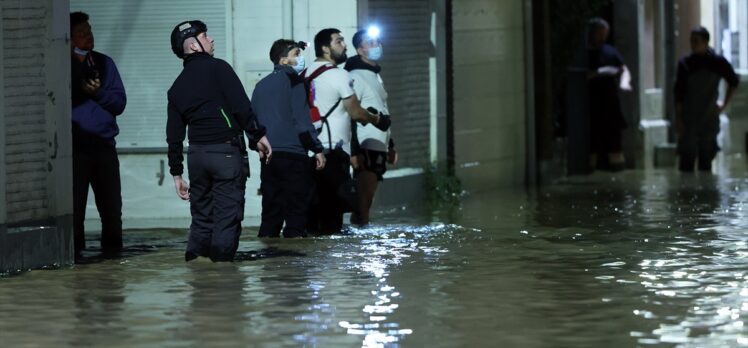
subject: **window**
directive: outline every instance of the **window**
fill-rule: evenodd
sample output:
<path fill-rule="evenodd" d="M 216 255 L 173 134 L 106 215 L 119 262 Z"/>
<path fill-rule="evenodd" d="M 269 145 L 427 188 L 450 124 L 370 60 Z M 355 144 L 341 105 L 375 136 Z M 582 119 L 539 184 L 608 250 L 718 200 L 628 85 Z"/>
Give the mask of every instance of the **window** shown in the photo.
<path fill-rule="evenodd" d="M 714 41 L 715 49 L 727 59 L 740 74 L 748 74 L 748 0 L 718 0 L 716 3 L 716 11 Z"/>

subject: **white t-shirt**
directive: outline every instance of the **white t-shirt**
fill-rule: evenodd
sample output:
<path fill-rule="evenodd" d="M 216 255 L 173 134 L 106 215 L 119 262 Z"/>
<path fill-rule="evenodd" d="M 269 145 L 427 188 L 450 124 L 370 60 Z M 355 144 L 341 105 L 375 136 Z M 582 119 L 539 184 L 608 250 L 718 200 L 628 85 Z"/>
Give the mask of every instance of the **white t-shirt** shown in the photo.
<path fill-rule="evenodd" d="M 351 119 L 345 108 L 341 99 L 345 99 L 351 97 L 355 93 L 353 89 L 354 82 L 349 73 L 341 68 L 336 68 L 324 72 L 313 80 L 311 88 L 314 90 L 314 104 L 319 110 L 321 116 L 327 114 L 336 103 L 341 100 L 327 119 L 327 123 L 323 125 L 319 135 L 319 139 L 323 146 L 328 149 L 342 148 L 346 153 L 350 154 L 351 130 Z M 308 68 L 305 76 L 309 76 L 315 71 L 323 66 L 333 64 L 328 62 L 314 62 Z M 331 135 L 331 137 L 328 137 L 328 127 Z"/>
<path fill-rule="evenodd" d="M 363 108 L 373 107 L 385 115 L 389 115 L 387 103 L 387 93 L 384 88 L 383 82 L 380 75 L 371 70 L 361 69 L 357 69 L 349 72 L 355 81 L 354 89 L 359 100 Z M 358 138 L 361 148 L 370 150 L 387 152 L 389 141 L 391 135 L 390 131 L 383 132 L 371 124 L 361 125 L 360 122 L 357 126 Z"/>

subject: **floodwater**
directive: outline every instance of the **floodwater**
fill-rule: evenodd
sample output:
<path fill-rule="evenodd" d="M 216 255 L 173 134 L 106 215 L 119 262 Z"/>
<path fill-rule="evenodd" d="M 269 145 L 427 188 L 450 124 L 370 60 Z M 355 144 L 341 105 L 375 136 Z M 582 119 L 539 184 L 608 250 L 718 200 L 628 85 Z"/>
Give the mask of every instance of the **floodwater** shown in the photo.
<path fill-rule="evenodd" d="M 467 195 L 460 207 L 426 214 L 411 208 L 380 213 L 379 224 L 338 236 L 298 240 L 257 241 L 254 228 L 245 230 L 237 262 L 231 264 L 183 263 L 184 231 L 130 231 L 126 236 L 127 251 L 118 258 L 103 258 L 94 251 L 87 254 L 86 263 L 65 269 L 33 271 L 0 279 L 0 347 L 193 347 L 330 347 L 334 346 L 443 347 L 619 347 L 650 346 L 717 347 L 748 345 L 748 238 L 747 208 L 748 182 L 744 164 L 717 175 L 682 175 L 668 170 L 603 173 L 568 179 L 538 190 L 498 191 Z"/>

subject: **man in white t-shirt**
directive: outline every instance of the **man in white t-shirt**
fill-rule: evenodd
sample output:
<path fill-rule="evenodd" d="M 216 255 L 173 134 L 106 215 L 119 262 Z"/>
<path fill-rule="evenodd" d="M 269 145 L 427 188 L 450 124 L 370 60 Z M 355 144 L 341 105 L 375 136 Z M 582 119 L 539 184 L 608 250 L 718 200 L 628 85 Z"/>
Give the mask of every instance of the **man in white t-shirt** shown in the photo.
<path fill-rule="evenodd" d="M 369 212 L 378 186 L 378 182 L 383 180 L 383 175 L 386 171 L 386 163 L 396 165 L 398 157 L 390 131 L 382 131 L 371 125 L 356 125 L 357 137 L 354 141 L 352 162 L 357 180 L 358 192 L 358 208 L 356 213 L 351 216 L 351 224 L 365 225 L 369 223 Z M 361 105 L 371 111 L 375 110 L 379 113 L 390 115 L 387 104 L 387 93 L 380 75 L 381 67 L 377 62 L 382 58 L 382 47 L 376 27 L 368 30 L 360 30 L 353 35 L 352 43 L 358 54 L 348 59 L 345 68 L 354 79 L 354 88 L 357 96 L 361 101 Z"/>
<path fill-rule="evenodd" d="M 338 29 L 328 28 L 317 33 L 314 40 L 316 59 L 303 73 L 309 86 L 310 100 L 313 120 L 316 112 L 321 119 L 321 127 L 319 131 L 319 139 L 324 147 L 327 160 L 326 167 L 315 176 L 317 199 L 309 209 L 308 228 L 309 233 L 326 234 L 340 233 L 342 229 L 343 215 L 349 205 L 357 205 L 355 201 L 346 203 L 344 198 L 347 185 L 351 180 L 350 173 L 351 120 L 367 124 L 374 124 L 385 132 L 389 127 L 389 117 L 381 114 L 374 115 L 362 108 L 353 88 L 353 80 L 348 72 L 336 66 L 346 61 L 346 44 Z"/>

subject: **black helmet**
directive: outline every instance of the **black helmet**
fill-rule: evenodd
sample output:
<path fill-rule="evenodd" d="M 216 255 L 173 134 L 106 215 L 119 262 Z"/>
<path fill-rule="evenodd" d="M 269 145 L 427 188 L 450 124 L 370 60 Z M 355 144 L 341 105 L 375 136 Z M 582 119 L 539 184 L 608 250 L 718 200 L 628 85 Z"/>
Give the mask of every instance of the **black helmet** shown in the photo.
<path fill-rule="evenodd" d="M 201 33 L 207 32 L 207 26 L 201 20 L 194 20 L 190 21 L 185 21 L 177 25 L 173 30 L 171 34 L 171 46 L 174 53 L 180 58 L 184 58 L 184 41 L 191 37 L 195 37 Z"/>

